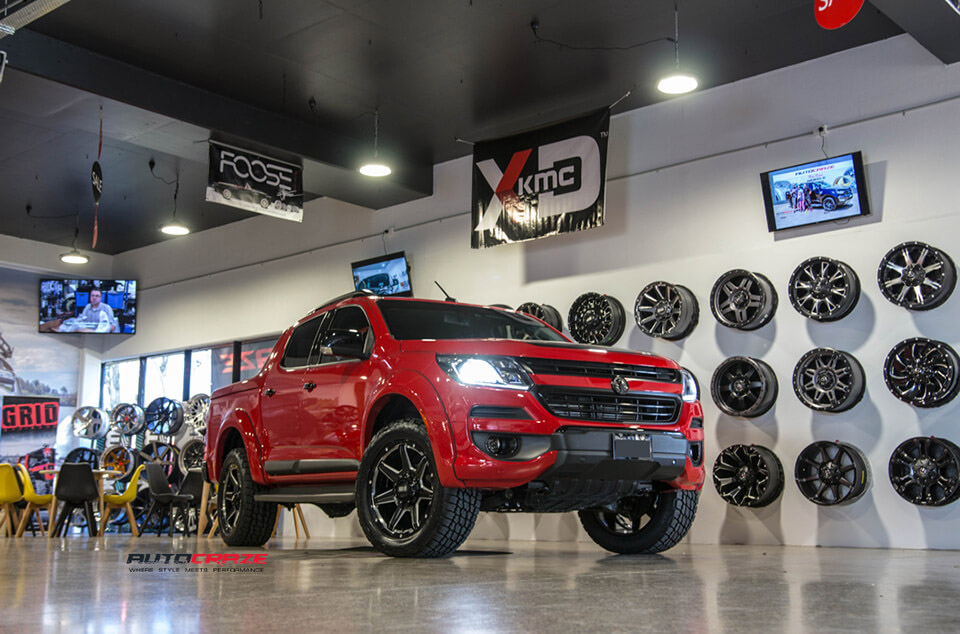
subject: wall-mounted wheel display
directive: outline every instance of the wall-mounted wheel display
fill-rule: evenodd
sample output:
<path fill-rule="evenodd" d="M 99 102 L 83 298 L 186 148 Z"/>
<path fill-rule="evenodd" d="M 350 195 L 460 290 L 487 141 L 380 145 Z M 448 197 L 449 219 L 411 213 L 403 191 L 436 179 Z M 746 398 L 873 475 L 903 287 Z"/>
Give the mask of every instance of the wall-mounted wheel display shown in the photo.
<path fill-rule="evenodd" d="M 184 403 L 184 422 L 198 432 L 202 433 L 206 426 L 206 418 L 210 405 L 210 396 L 202 393 L 193 396 Z"/>
<path fill-rule="evenodd" d="M 543 321 L 558 331 L 562 331 L 563 327 L 563 322 L 562 317 L 557 309 L 550 305 L 528 302 L 520 305 L 517 309 L 518 311 L 532 316 Z"/>
<path fill-rule="evenodd" d="M 159 397 L 149 404 L 145 412 L 146 426 L 149 431 L 161 435 L 174 435 L 178 432 L 184 421 L 184 408 L 180 402 L 164 397 Z"/>
<path fill-rule="evenodd" d="M 130 403 L 120 403 L 111 411 L 111 422 L 114 429 L 119 433 L 126 436 L 132 436 L 138 434 L 146 428 L 146 420 L 143 408 L 138 405 Z"/>
<path fill-rule="evenodd" d="M 116 444 L 106 448 L 101 455 L 100 460 L 100 469 L 119 471 L 122 475 L 118 477 L 118 480 L 125 481 L 131 477 L 137 465 L 136 457 L 133 451 L 120 444 Z"/>
<path fill-rule="evenodd" d="M 960 390 L 960 358 L 952 347 L 945 343 L 925 338 L 910 338 L 899 343 L 889 352 L 884 365 L 884 379 L 889 390 L 899 399 L 920 408 L 930 408 L 942 406 L 955 398 Z"/>
<path fill-rule="evenodd" d="M 85 463 L 90 465 L 94 469 L 98 468 L 101 453 L 94 449 L 80 447 L 72 450 L 67 454 L 64 460 L 65 463 Z"/>
<path fill-rule="evenodd" d="M 571 306 L 568 317 L 568 325 L 571 336 L 580 343 L 609 346 L 615 344 L 623 334 L 625 327 L 625 311 L 620 301 L 611 296 L 588 292 L 578 297 Z"/>
<path fill-rule="evenodd" d="M 803 355 L 795 367 L 793 378 L 793 386 L 796 394 L 803 404 L 816 411 L 835 413 L 846 411 L 855 406 L 863 397 L 866 384 L 864 371 L 858 360 L 849 353 L 829 348 L 816 348 Z"/>
<path fill-rule="evenodd" d="M 75 410 L 71 418 L 71 425 L 74 436 L 85 439 L 99 439 L 105 437 L 109 430 L 109 418 L 105 411 L 98 408 L 88 406 L 84 406 Z"/>
<path fill-rule="evenodd" d="M 694 294 L 686 287 L 661 281 L 657 281 L 650 284 L 640 291 L 635 302 L 635 318 L 638 326 L 645 335 L 670 340 L 679 340 L 689 335 L 699 322 L 699 305 Z"/>
<path fill-rule="evenodd" d="M 182 473 L 186 473 L 193 471 L 199 471 L 203 465 L 204 459 L 205 444 L 204 440 L 198 438 L 194 438 L 185 443 L 180 449 L 178 465 Z"/>
<path fill-rule="evenodd" d="M 844 262 L 825 257 L 815 257 L 804 261 L 794 270 L 789 281 L 788 294 L 792 305 L 803 316 L 817 321 L 826 322 L 839 320 L 849 314 L 856 306 L 860 297 L 860 281 L 854 270 Z"/>
<path fill-rule="evenodd" d="M 894 304 L 916 311 L 933 309 L 943 304 L 953 292 L 957 279 L 956 266 L 950 257 L 942 250 L 922 242 L 905 242 L 893 248 L 883 257 L 878 270 L 878 281 L 882 294 Z"/>
<path fill-rule="evenodd" d="M 728 447 L 720 452 L 714 464 L 713 478 L 716 489 L 724 501 L 732 505 L 757 508 L 767 506 L 777 499 L 783 491 L 785 478 L 781 462 L 771 450 L 763 446 L 736 444 Z"/>
<path fill-rule="evenodd" d="M 855 447 L 846 443 L 823 441 L 816 441 L 802 450 L 797 459 L 795 469 L 795 477 L 797 485 L 804 497 L 816 504 L 825 506 L 842 505 L 852 503 L 864 495 L 869 488 L 870 480 L 869 464 L 863 453 Z"/>
<path fill-rule="evenodd" d="M 770 280 L 760 273 L 754 273 L 740 269 L 734 269 L 723 274 L 716 282 L 711 292 L 710 301 L 711 309 L 718 322 L 727 327 L 747 331 L 756 330 L 770 322 L 775 314 L 778 303 L 778 297 L 775 289 Z"/>
<path fill-rule="evenodd" d="M 949 440 L 933 437 L 915 437 L 905 441 L 896 448 L 891 456 L 888 467 L 891 484 L 900 496 L 913 504 L 927 506 L 942 506 L 953 502 L 960 498 L 960 448 Z"/>
<path fill-rule="evenodd" d="M 161 464 L 169 480 L 179 474 L 178 468 L 179 464 L 179 451 L 175 446 L 168 443 L 157 441 L 152 441 L 147 443 L 137 452 L 137 456 L 142 463 L 148 463 L 155 462 Z"/>
<path fill-rule="evenodd" d="M 770 410 L 776 399 L 778 392 L 778 382 L 775 374 L 771 367 L 761 360 L 749 357 L 738 356 L 727 359 L 718 366 L 713 375 L 711 382 L 711 394 L 718 407 L 727 414 L 733 416 L 751 418 L 760 416 Z"/>

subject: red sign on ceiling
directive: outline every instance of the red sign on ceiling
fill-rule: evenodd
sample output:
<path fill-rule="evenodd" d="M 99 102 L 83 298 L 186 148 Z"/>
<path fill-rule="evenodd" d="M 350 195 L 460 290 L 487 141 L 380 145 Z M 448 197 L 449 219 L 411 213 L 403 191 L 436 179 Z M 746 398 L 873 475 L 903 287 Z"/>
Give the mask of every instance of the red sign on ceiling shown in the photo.
<path fill-rule="evenodd" d="M 814 0 L 814 8 L 816 20 L 821 27 L 828 30 L 838 29 L 853 20 L 859 12 L 864 4 L 864 0 Z"/>

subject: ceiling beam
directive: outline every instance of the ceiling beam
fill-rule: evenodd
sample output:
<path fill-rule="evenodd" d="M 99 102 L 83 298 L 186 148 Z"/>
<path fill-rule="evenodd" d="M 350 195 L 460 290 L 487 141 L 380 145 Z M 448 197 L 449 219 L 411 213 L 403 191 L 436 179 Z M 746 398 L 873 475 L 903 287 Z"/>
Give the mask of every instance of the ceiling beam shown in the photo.
<path fill-rule="evenodd" d="M 872 4 L 945 64 L 950 64 L 960 61 L 960 15 L 947 0 L 917 0 L 906 2 L 902 0 L 871 0 Z"/>
<path fill-rule="evenodd" d="M 254 150 L 279 153 L 277 158 L 295 156 L 304 158 L 304 190 L 377 210 L 431 195 L 433 190 L 433 172 L 430 163 L 397 156 L 389 157 L 395 170 L 389 178 L 373 180 L 359 174 L 356 169 L 372 149 L 372 143 L 345 136 L 335 131 L 243 103 L 28 30 L 19 30 L 15 35 L 3 39 L 2 46 L 9 56 L 8 64 L 13 68 L 207 129 L 213 138 L 247 146 Z"/>

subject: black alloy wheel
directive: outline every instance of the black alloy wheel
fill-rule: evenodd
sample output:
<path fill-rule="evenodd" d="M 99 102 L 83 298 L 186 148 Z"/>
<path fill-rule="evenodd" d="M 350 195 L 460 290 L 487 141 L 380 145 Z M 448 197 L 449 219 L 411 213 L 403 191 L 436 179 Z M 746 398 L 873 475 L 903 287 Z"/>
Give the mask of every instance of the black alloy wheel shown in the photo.
<path fill-rule="evenodd" d="M 381 530 L 391 539 L 402 540 L 416 535 L 422 528 L 435 496 L 436 480 L 427 455 L 412 442 L 398 441 L 378 457 L 370 484 L 370 494 L 371 510 Z"/>
<path fill-rule="evenodd" d="M 143 431 L 146 427 L 146 421 L 144 409 L 138 405 L 130 403 L 120 403 L 111 411 L 111 417 L 112 425 L 117 432 L 126 436 L 133 436 Z"/>
<path fill-rule="evenodd" d="M 614 297 L 597 293 L 590 292 L 581 295 L 575 300 L 570 309 L 567 321 L 571 336 L 580 343 L 607 346 L 613 346 L 623 334 L 625 327 L 625 311 L 622 304 Z"/>
<path fill-rule="evenodd" d="M 230 451 L 224 460 L 220 475 L 217 497 L 217 509 L 220 533 L 223 540 L 228 546 L 261 546 L 270 539 L 277 517 L 278 505 L 274 503 L 256 501 L 255 496 L 266 488 L 253 481 L 244 449 L 238 448 Z"/>
<path fill-rule="evenodd" d="M 579 510 L 578 516 L 584 529 L 594 542 L 607 550 L 622 554 L 653 554 L 665 551 L 679 543 L 687 533 L 694 520 L 699 499 L 699 492 L 676 489 L 650 491 L 644 494 L 620 499 L 613 508 Z"/>
<path fill-rule="evenodd" d="M 178 468 L 179 450 L 173 445 L 159 441 L 152 441 L 145 444 L 137 453 L 140 464 L 145 464 L 153 462 L 161 464 L 169 481 L 173 482 L 179 479 L 180 473 Z"/>
<path fill-rule="evenodd" d="M 551 305 L 528 302 L 518 306 L 517 311 L 524 313 L 539 319 L 559 331 L 563 331 L 563 320 L 558 310 Z"/>
<path fill-rule="evenodd" d="M 145 410 L 146 428 L 157 435 L 175 435 L 181 427 L 184 421 L 184 408 L 180 402 L 164 397 L 159 397 L 151 402 Z"/>
<path fill-rule="evenodd" d="M 925 506 L 943 506 L 953 502 L 960 498 L 960 448 L 950 440 L 932 437 L 917 437 L 906 440 L 896 448 L 890 458 L 888 467 L 891 484 L 900 496 L 913 504 Z"/>
<path fill-rule="evenodd" d="M 747 331 L 759 329 L 772 320 L 778 306 L 778 297 L 775 289 L 767 277 L 761 274 L 738 269 L 726 272 L 718 279 L 711 292 L 710 300 L 711 310 L 718 322 L 727 327 Z"/>
<path fill-rule="evenodd" d="M 767 506 L 777 499 L 783 491 L 785 478 L 781 462 L 771 450 L 763 446 L 738 444 L 728 447 L 720 452 L 714 464 L 713 473 L 714 484 L 721 497 L 730 505 L 757 508 Z"/>
<path fill-rule="evenodd" d="M 847 443 L 823 441 L 816 441 L 802 450 L 797 459 L 795 467 L 795 479 L 800 492 L 811 502 L 824 506 L 845 505 L 856 501 L 866 493 L 870 483 L 869 465 L 866 458 L 860 450 Z"/>
<path fill-rule="evenodd" d="M 929 310 L 939 306 L 946 302 L 954 290 L 957 279 L 956 265 L 944 251 L 925 243 L 916 241 L 903 243 L 893 248 L 883 257 L 878 270 L 878 284 L 883 295 L 894 304 L 916 311 Z"/>
<path fill-rule="evenodd" d="M 853 311 L 859 301 L 861 289 L 859 279 L 854 270 L 844 262 L 825 257 L 815 257 L 804 261 L 794 270 L 789 281 L 788 294 L 792 305 L 801 314 L 810 319 L 823 322 L 835 321 L 843 318 Z"/>
<path fill-rule="evenodd" d="M 687 287 L 662 281 L 658 281 L 650 284 L 640 291 L 635 302 L 635 319 L 638 326 L 643 333 L 651 337 L 656 337 L 667 340 L 678 340 L 690 335 L 699 322 L 699 306 L 695 296 Z"/>
<path fill-rule="evenodd" d="M 67 454 L 64 460 L 65 463 L 85 463 L 90 465 L 92 469 L 98 469 L 100 462 L 100 452 L 94 449 L 80 447 L 72 450 Z"/>
<path fill-rule="evenodd" d="M 186 442 L 180 450 L 178 461 L 178 465 L 181 471 L 186 474 L 192 471 L 199 471 L 204 463 L 205 443 L 203 439 L 197 438 L 193 438 Z"/>
<path fill-rule="evenodd" d="M 769 411 L 776 401 L 778 390 L 778 382 L 775 374 L 771 367 L 761 360 L 749 357 L 738 356 L 727 359 L 718 366 L 713 375 L 711 382 L 711 392 L 713 399 L 719 408 L 728 415 L 749 418 L 758 417 Z"/>
<path fill-rule="evenodd" d="M 812 410 L 824 412 L 837 413 L 849 410 L 860 402 L 864 394 L 866 384 L 864 371 L 858 360 L 849 353 L 829 348 L 816 348 L 806 353 L 796 365 L 793 376 L 794 391 L 801 402 Z"/>
<path fill-rule="evenodd" d="M 942 406 L 955 398 L 960 390 L 960 358 L 952 347 L 945 343 L 925 338 L 911 338 L 898 343 L 889 353 L 884 364 L 884 379 L 889 390 L 899 399 L 918 408 L 930 408 Z"/>
<path fill-rule="evenodd" d="M 837 199 L 831 196 L 826 196 L 821 199 L 821 204 L 824 211 L 831 212 L 837 209 L 838 203 Z"/>

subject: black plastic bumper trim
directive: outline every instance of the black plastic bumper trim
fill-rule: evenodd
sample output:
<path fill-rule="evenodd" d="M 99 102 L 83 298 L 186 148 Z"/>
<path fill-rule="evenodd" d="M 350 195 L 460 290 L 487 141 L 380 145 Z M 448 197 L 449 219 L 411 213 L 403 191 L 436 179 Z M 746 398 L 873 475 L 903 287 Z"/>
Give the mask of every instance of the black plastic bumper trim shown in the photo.
<path fill-rule="evenodd" d="M 469 415 L 470 418 L 481 418 L 511 420 L 532 420 L 532 417 L 522 408 L 499 406 L 490 406 L 476 405 L 471 408 Z"/>
<path fill-rule="evenodd" d="M 266 461 L 264 467 L 267 475 L 285 475 L 318 474 L 348 472 L 357 472 L 359 467 L 359 462 L 352 459 L 305 459 L 301 460 L 280 460 Z"/>

